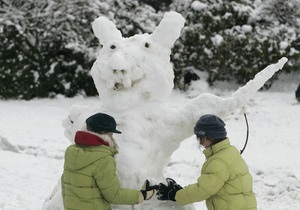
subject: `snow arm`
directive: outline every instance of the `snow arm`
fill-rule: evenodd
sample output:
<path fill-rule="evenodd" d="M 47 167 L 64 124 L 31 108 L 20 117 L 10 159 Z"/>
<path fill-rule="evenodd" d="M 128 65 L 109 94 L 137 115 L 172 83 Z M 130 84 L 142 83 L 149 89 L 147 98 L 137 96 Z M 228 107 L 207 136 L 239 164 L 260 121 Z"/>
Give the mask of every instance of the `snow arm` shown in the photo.
<path fill-rule="evenodd" d="M 177 149 L 182 141 L 187 138 L 193 135 L 193 129 L 197 121 L 202 115 L 207 114 L 214 114 L 222 118 L 224 118 L 235 112 L 240 110 L 244 114 L 248 103 L 251 96 L 255 93 L 278 71 L 283 68 L 284 64 L 287 62 L 287 58 L 283 57 L 276 64 L 272 64 L 268 66 L 260 72 L 256 74 L 253 80 L 251 80 L 244 86 L 240 88 L 229 97 L 225 98 L 217 96 L 212 94 L 206 93 L 202 94 L 195 98 L 190 101 L 175 113 L 173 115 L 177 116 L 176 118 L 172 117 L 172 120 L 165 119 L 166 124 L 172 124 L 173 128 L 173 132 L 168 134 L 171 136 L 167 136 L 163 139 L 166 139 L 166 145 L 174 145 L 170 150 L 173 148 Z"/>
<path fill-rule="evenodd" d="M 276 72 L 282 69 L 284 65 L 288 60 L 286 57 L 282 57 L 277 63 L 269 65 L 264 69 L 256 74 L 254 78 L 254 79 L 251 80 L 247 82 L 247 84 L 240 88 L 234 93 L 233 93 L 232 97 L 235 98 L 238 104 L 238 109 L 239 107 L 244 114 L 246 112 L 247 102 L 248 102 L 250 97 L 260 89 Z"/>

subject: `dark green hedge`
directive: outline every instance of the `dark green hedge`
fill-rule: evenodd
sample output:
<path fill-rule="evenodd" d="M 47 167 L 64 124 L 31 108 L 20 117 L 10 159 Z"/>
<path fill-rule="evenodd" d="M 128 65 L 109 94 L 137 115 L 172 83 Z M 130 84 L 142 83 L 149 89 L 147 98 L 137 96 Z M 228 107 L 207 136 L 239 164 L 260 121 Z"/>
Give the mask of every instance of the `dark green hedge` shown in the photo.
<path fill-rule="evenodd" d="M 300 41 L 299 32 L 300 16 L 298 0 L 284 1 L 279 0 L 267 1 L 265 5 L 255 5 L 255 1 L 249 0 L 230 1 L 212 0 L 201 0 L 201 7 L 197 6 L 194 1 L 182 1 L 178 0 L 156 1 L 121 0 L 105 1 L 94 0 L 90 1 L 80 0 L 64 1 L 14 0 L 10 1 L 1 1 L 0 20 L 0 99 L 16 98 L 21 99 L 30 99 L 38 97 L 54 97 L 59 94 L 70 97 L 80 94 L 88 96 L 98 95 L 89 72 L 99 48 L 99 43 L 92 33 L 91 22 L 100 15 L 108 16 L 122 32 L 125 37 L 131 36 L 138 33 L 152 33 L 165 11 L 174 10 L 182 14 L 186 20 L 186 24 L 179 39 L 175 43 L 170 59 L 174 63 L 175 87 L 181 87 L 181 79 L 187 70 L 204 71 L 208 73 L 208 83 L 213 86 L 216 81 L 230 81 L 243 84 L 250 80 L 259 71 L 284 56 L 289 58 L 288 64 L 284 66 L 285 72 L 299 71 L 299 59 Z M 269 88 L 277 75 L 267 84 Z"/>

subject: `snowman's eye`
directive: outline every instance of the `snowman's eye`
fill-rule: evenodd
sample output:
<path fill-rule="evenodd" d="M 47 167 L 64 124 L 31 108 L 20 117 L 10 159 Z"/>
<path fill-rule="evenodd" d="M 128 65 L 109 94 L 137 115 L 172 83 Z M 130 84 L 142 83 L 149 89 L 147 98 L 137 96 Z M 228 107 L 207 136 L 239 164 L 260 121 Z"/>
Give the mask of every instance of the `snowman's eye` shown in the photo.
<path fill-rule="evenodd" d="M 115 49 L 117 47 L 115 45 L 111 45 L 110 47 L 111 49 Z"/>
<path fill-rule="evenodd" d="M 147 48 L 151 47 L 150 46 L 150 45 L 147 41 L 144 46 Z"/>

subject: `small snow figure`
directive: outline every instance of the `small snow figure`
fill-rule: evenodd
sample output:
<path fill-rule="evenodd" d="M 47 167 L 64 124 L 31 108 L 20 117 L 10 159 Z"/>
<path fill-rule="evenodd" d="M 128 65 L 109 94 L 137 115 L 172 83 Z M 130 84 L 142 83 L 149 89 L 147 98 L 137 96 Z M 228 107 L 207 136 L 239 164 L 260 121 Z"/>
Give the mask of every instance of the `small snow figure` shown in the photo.
<path fill-rule="evenodd" d="M 113 22 L 104 17 L 97 18 L 92 24 L 93 30 L 102 47 L 92 68 L 91 73 L 100 98 L 99 103 L 87 106 L 79 105 L 73 106 L 63 122 L 66 137 L 73 142 L 76 131 L 84 130 L 86 117 L 98 112 L 106 113 L 113 116 L 118 123 L 118 127 L 123 131 L 121 135 L 115 137 L 120 150 L 116 157 L 117 171 L 122 187 L 138 189 L 143 185 L 144 180 L 149 178 L 151 183 L 155 184 L 165 180 L 164 171 L 173 152 L 178 149 L 182 141 L 193 135 L 193 126 L 202 114 L 209 113 L 225 117 L 236 111 L 244 110 L 250 97 L 262 87 L 267 80 L 287 62 L 287 58 L 282 58 L 278 63 L 270 65 L 256 75 L 254 79 L 239 89 L 232 95 L 225 98 L 206 93 L 200 95 L 179 108 L 170 107 L 170 98 L 174 85 L 174 73 L 170 59 L 171 49 L 174 43 L 179 37 L 185 21 L 179 13 L 173 12 L 167 12 L 152 34 L 140 34 L 124 38 Z M 193 205 L 182 206 L 174 202 L 162 202 L 156 199 L 152 199 L 134 206 L 135 210 L 141 209 L 146 210 L 160 209 L 165 210 L 180 210 L 195 209 Z M 44 204 L 43 209 L 52 210 L 63 209 L 60 182 Z M 132 206 L 113 206 L 112 209 L 126 209 L 131 210 Z"/>
<path fill-rule="evenodd" d="M 184 90 L 186 90 L 186 89 L 191 83 L 191 81 L 195 81 L 201 78 L 191 69 L 187 71 L 184 75 Z"/>
<path fill-rule="evenodd" d="M 299 85 L 296 91 L 295 90 L 295 95 L 296 99 L 300 102 L 300 83 Z"/>

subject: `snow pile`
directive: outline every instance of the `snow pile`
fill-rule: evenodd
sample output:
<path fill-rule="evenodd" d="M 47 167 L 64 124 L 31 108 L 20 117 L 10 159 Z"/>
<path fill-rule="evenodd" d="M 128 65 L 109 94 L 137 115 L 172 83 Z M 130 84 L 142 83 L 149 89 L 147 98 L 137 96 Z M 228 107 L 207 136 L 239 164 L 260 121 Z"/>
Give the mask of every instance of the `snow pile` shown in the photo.
<path fill-rule="evenodd" d="M 271 65 L 258 74 L 254 79 L 231 96 L 224 98 L 212 94 L 204 93 L 180 106 L 170 104 L 169 99 L 173 89 L 173 70 L 170 61 L 171 47 L 179 36 L 181 30 L 184 25 L 184 20 L 181 15 L 175 12 L 167 12 L 152 34 L 141 34 L 126 38 L 123 38 L 120 32 L 113 23 L 104 17 L 100 17 L 93 22 L 93 29 L 102 46 L 91 71 L 100 99 L 98 103 L 87 106 L 73 106 L 68 117 L 63 122 L 66 136 L 72 141 L 77 130 L 85 129 L 85 119 L 96 112 L 103 112 L 114 116 L 123 135 L 115 135 L 120 152 L 116 158 L 118 174 L 124 187 L 140 189 L 145 179 L 149 179 L 157 183 L 165 180 L 164 172 L 173 152 L 179 148 L 182 141 L 193 135 L 193 127 L 201 115 L 209 113 L 224 117 L 228 116 L 240 110 L 244 110 L 251 95 L 255 93 L 275 72 L 282 68 L 287 59 L 283 58 L 277 64 Z M 155 199 L 136 206 L 135 209 L 194 209 L 193 205 L 182 207 L 173 202 L 160 202 Z M 62 209 L 62 200 L 58 186 L 44 204 L 44 209 Z M 115 206 L 114 209 L 131 209 L 127 206 Z"/>
<path fill-rule="evenodd" d="M 10 100 L 6 101 L 0 101 L 0 124 L 0 139 L 5 138 L 10 147 L 0 145 L 0 183 L 1 187 L 0 194 L 0 210 L 11 210 L 22 209 L 26 210 L 41 209 L 45 199 L 50 194 L 61 175 L 63 163 L 63 152 L 69 143 L 64 136 L 61 121 L 64 116 L 68 114 L 71 104 L 85 104 L 98 103 L 98 98 L 87 98 L 78 97 L 71 99 L 60 98 L 54 99 L 43 99 L 27 101 Z M 257 197 L 259 210 L 273 209 L 290 210 L 300 209 L 300 177 L 299 150 L 300 144 L 299 140 L 300 132 L 299 128 L 300 104 L 295 99 L 294 92 L 300 82 L 300 74 L 293 75 L 294 82 L 290 82 L 286 77 L 279 79 L 271 90 L 264 92 L 259 92 L 255 94 L 248 105 L 247 112 L 250 128 L 249 143 L 243 155 L 249 166 L 254 179 L 254 190 Z M 168 166 L 165 170 L 165 176 L 173 178 L 183 186 L 195 181 L 200 173 L 200 168 L 205 160 L 197 145 L 196 137 L 192 136 L 181 143 L 180 148 L 172 155 Z M 246 132 L 246 128 L 243 116 L 238 114 L 229 116 L 225 118 L 227 130 L 232 143 L 239 149 L 243 148 Z M 191 99 L 187 95 L 174 91 L 168 102 L 178 108 Z M 195 204 L 197 210 L 206 210 L 205 204 L 203 202 Z M 230 94 L 224 90 L 209 89 L 206 91 L 223 94 Z M 197 95 L 202 92 L 195 88 L 190 95 Z M 204 82 L 200 80 L 192 84 L 196 87 Z M 46 119 L 48 126 L 42 125 Z M 37 153 L 37 149 L 43 151 Z"/>

